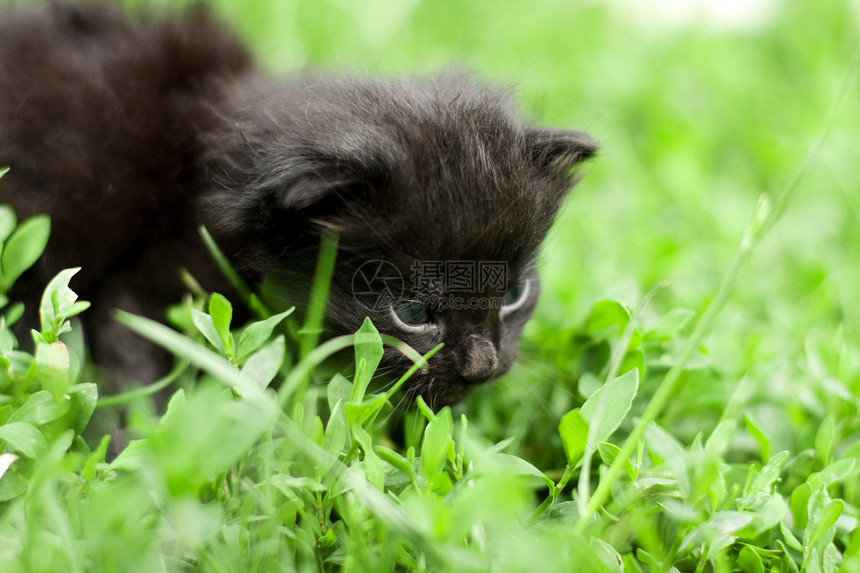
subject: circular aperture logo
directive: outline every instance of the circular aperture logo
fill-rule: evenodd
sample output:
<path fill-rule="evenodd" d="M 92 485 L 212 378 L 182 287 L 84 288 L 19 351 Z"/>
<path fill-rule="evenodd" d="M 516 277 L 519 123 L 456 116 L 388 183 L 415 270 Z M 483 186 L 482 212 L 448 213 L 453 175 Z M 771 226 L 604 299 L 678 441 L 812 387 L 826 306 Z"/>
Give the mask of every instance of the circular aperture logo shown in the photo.
<path fill-rule="evenodd" d="M 380 310 L 390 307 L 401 299 L 404 291 L 404 279 L 398 268 L 390 262 L 383 260 L 372 260 L 364 263 L 354 273 L 352 281 L 352 292 L 356 301 L 366 309 L 371 310 Z"/>

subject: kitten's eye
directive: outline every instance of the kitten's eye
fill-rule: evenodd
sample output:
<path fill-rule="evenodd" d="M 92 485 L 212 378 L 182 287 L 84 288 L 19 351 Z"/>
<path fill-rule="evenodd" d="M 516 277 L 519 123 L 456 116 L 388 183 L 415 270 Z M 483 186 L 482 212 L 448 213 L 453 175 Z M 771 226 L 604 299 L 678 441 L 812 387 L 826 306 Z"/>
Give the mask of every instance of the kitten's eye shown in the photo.
<path fill-rule="evenodd" d="M 531 288 L 529 279 L 524 279 L 510 288 L 504 294 L 502 298 L 502 314 L 508 314 L 517 310 L 523 306 L 528 299 Z"/>
<path fill-rule="evenodd" d="M 405 326 L 411 328 L 419 328 L 432 322 L 431 316 L 427 309 L 419 304 L 412 302 L 397 303 L 392 307 L 392 311 L 396 319 Z"/>

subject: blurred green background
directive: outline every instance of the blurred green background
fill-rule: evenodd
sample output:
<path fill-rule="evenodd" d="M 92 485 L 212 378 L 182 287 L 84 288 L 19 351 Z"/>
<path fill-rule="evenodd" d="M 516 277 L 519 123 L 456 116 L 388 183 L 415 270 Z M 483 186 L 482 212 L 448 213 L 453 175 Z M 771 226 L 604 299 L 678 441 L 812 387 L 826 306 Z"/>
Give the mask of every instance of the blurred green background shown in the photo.
<path fill-rule="evenodd" d="M 331 0 L 211 0 L 217 12 L 255 52 L 267 73 L 281 74 L 321 68 L 396 75 L 456 65 L 516 88 L 525 116 L 543 124 L 585 129 L 603 143 L 601 152 L 568 202 L 545 247 L 542 264 L 545 294 L 525 339 L 522 365 L 502 383 L 480 391 L 468 407 L 484 431 L 502 438 L 546 420 L 551 429 L 563 412 L 575 405 L 581 357 L 574 348 L 581 326 L 596 300 L 614 299 L 632 307 L 658 282 L 672 279 L 647 308 L 644 329 L 675 308 L 701 311 L 713 294 L 761 194 L 775 195 L 791 180 L 825 123 L 860 38 L 860 3 L 836 1 L 676 2 L 610 1 Z M 860 89 L 851 83 L 830 135 L 780 221 L 760 245 L 703 350 L 703 368 L 689 372 L 665 418 L 686 439 L 718 419 L 733 393 L 770 433 L 776 449 L 801 445 L 808 419 L 822 416 L 831 393 L 860 391 L 857 336 L 860 325 L 858 242 L 860 235 L 860 156 L 855 139 L 860 131 Z M 646 397 L 659 379 L 659 366 L 642 385 Z M 161 2 L 163 9 L 176 9 L 176 2 Z"/>
<path fill-rule="evenodd" d="M 254 411 L 250 393 L 241 400 L 206 383 L 177 397 L 160 421 L 149 405 L 129 410 L 129 430 L 142 438 L 124 451 L 117 466 L 102 465 L 108 441 L 95 451 L 73 436 L 92 411 L 80 406 L 59 411 L 48 390 L 31 393 L 35 365 L 7 397 L 1 417 L 11 420 L 2 438 L 23 455 L 0 487 L 0 560 L 27 571 L 99 569 L 99 563 L 165 570 L 306 570 L 455 570 L 597 570 L 582 557 L 598 554 L 617 572 L 622 554 L 627 571 L 765 571 L 834 571 L 842 554 L 857 571 L 860 438 L 860 251 L 860 160 L 855 139 L 860 131 L 860 85 L 854 73 L 837 110 L 832 108 L 860 44 L 860 0 L 697 0 L 527 1 L 411 0 L 209 0 L 218 14 L 253 49 L 266 73 L 277 75 L 324 68 L 371 74 L 401 74 L 457 66 L 516 89 L 525 116 L 541 124 L 583 129 L 602 142 L 602 150 L 567 203 L 542 252 L 543 297 L 524 338 L 521 360 L 511 373 L 456 406 L 468 419 L 444 411 L 426 428 L 415 408 L 398 417 L 347 419 L 345 408 L 325 422 L 316 416 L 314 396 L 289 404 L 287 417 Z M 683 372 L 674 396 L 646 437 L 648 452 L 633 457 L 629 478 L 607 475 L 608 465 L 690 336 L 692 322 L 711 302 L 761 195 L 775 197 L 793 178 L 825 125 L 832 128 L 778 222 L 756 247 L 724 310 Z M 614 410 L 625 420 L 578 478 L 563 446 L 585 441 L 569 413 L 611 377 L 607 363 L 629 315 L 655 285 L 671 280 L 647 306 L 619 373 L 639 366 L 639 386 L 629 414 L 615 384 Z M 317 453 L 316 442 L 339 457 L 348 439 L 350 467 L 375 480 L 376 493 L 324 475 L 338 467 Z M 120 0 L 128 11 L 177 11 L 194 0 Z M 596 520 L 582 506 L 598 482 L 613 489 Z M 96 405 L 96 386 L 83 384 L 69 403 Z M 343 379 L 314 389 L 321 396 L 349 394 Z M 588 437 L 609 418 L 593 400 Z M 382 477 L 382 456 L 402 469 Z M 36 364 L 26 353 L 15 363 Z"/>

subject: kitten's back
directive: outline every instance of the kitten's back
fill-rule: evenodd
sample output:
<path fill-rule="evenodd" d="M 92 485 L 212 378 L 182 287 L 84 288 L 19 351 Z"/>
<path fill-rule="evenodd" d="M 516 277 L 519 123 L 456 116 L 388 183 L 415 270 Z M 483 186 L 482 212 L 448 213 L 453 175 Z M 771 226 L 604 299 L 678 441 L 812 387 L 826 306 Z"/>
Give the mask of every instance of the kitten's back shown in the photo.
<path fill-rule="evenodd" d="M 184 208 L 195 188 L 194 155 L 198 130 L 210 119 L 206 100 L 217 92 L 212 83 L 243 72 L 251 66 L 245 52 L 202 11 L 193 11 L 178 22 L 133 26 L 107 4 L 72 6 L 53 4 L 40 10 L 5 11 L 0 26 L 0 163 L 12 169 L 0 184 L 0 202 L 12 204 L 21 217 L 39 212 L 51 214 L 54 232 L 39 277 L 43 280 L 76 254 L 86 253 L 85 269 L 75 283 L 83 288 L 131 253 L 183 226 Z"/>

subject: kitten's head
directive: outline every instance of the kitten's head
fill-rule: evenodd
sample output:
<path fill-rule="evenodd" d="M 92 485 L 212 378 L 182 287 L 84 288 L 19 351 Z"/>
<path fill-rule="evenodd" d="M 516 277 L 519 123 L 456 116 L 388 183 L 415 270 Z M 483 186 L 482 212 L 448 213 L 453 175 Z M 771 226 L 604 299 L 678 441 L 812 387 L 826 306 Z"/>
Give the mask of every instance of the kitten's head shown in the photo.
<path fill-rule="evenodd" d="M 211 174 L 224 190 L 212 203 L 215 221 L 225 236 L 242 238 L 236 258 L 240 265 L 274 277 L 297 292 L 308 292 L 320 230 L 330 229 L 339 235 L 339 249 L 326 320 L 333 334 L 352 333 L 368 315 L 381 332 L 397 337 L 423 354 L 442 342 L 444 346 L 409 383 L 408 390 L 437 407 L 463 397 L 473 385 L 490 380 L 507 371 L 515 359 L 523 326 L 533 311 L 539 290 L 535 267 L 536 252 L 571 185 L 574 167 L 597 150 L 594 141 L 582 132 L 531 127 L 520 122 L 506 93 L 478 86 L 458 75 L 390 82 L 319 79 L 301 86 L 285 86 L 280 92 L 236 95 L 232 126 L 212 142 Z M 405 371 L 412 363 L 396 350 L 386 349 L 384 363 L 396 372 Z"/>

